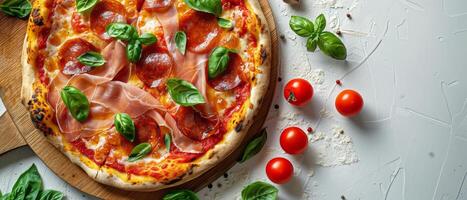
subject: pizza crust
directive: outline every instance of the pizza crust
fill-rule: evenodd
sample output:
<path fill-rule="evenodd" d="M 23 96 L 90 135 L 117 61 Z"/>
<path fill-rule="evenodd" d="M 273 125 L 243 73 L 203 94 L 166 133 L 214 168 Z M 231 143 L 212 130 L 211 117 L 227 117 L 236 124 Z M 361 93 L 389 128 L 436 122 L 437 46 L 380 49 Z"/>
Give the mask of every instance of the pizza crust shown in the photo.
<path fill-rule="evenodd" d="M 133 183 L 125 182 L 113 174 L 120 172 L 111 171 L 106 168 L 102 168 L 96 170 L 82 162 L 83 156 L 74 155 L 72 151 L 65 150 L 60 136 L 48 135 L 47 138 L 50 142 L 70 159 L 74 163 L 81 167 L 89 176 L 98 182 L 125 190 L 138 191 L 154 191 L 179 185 L 194 179 L 203 174 L 210 169 L 229 156 L 242 142 L 254 122 L 254 118 L 259 112 L 269 86 L 271 69 L 271 42 L 269 26 L 261 8 L 257 0 L 247 0 L 256 15 L 258 22 L 261 27 L 258 44 L 261 49 L 262 57 L 262 64 L 257 68 L 262 72 L 255 75 L 256 85 L 252 85 L 249 101 L 253 108 L 248 108 L 241 122 L 243 127 L 238 133 L 235 129 L 225 133 L 224 139 L 201 157 L 194 161 L 192 169 L 173 183 L 162 183 L 158 182 L 148 183 Z M 25 38 L 22 53 L 23 79 L 21 97 L 23 104 L 27 104 L 34 92 L 32 85 L 36 81 L 34 67 L 28 61 L 31 56 L 28 50 L 28 45 L 36 43 Z M 35 34 L 28 31 L 28 35 Z"/>

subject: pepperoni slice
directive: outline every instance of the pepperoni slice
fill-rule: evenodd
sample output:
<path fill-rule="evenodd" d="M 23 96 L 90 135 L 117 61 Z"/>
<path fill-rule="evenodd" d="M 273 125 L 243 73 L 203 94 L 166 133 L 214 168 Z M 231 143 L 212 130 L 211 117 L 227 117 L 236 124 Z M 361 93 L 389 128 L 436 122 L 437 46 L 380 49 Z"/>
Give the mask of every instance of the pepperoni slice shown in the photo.
<path fill-rule="evenodd" d="M 145 115 L 142 115 L 136 119 L 135 122 L 137 141 L 139 143 L 152 141 L 157 143 L 162 142 L 161 139 L 161 132 L 159 127 L 157 123 L 151 118 Z"/>
<path fill-rule="evenodd" d="M 203 117 L 197 112 L 190 107 L 180 107 L 175 116 L 175 120 L 177 121 L 177 125 L 181 132 L 186 136 L 194 140 L 200 141 L 214 134 L 218 131 L 218 118 L 214 117 L 208 119 Z"/>
<path fill-rule="evenodd" d="M 187 14 L 183 15 L 180 20 L 180 29 L 186 33 L 187 37 L 187 50 L 198 53 L 208 53 L 213 49 L 220 39 L 221 34 L 221 30 L 214 15 L 206 13 L 190 10 Z"/>
<path fill-rule="evenodd" d="M 173 2 L 173 0 L 146 0 L 143 5 L 143 9 L 148 11 L 151 12 L 153 11 L 158 12 L 163 12 L 167 10 L 172 6 Z"/>
<path fill-rule="evenodd" d="M 225 91 L 233 89 L 242 83 L 242 81 L 246 80 L 246 78 L 242 70 L 242 68 L 244 64 L 241 58 L 238 54 L 230 54 L 229 57 L 230 57 L 229 64 L 225 72 L 217 77 L 213 79 L 209 79 L 208 82 L 213 89 L 220 91 Z"/>
<path fill-rule="evenodd" d="M 125 7 L 120 3 L 114 0 L 103 0 L 98 3 L 93 9 L 91 13 L 90 22 L 91 29 L 103 39 L 107 40 L 111 38 L 105 32 L 106 26 L 111 23 L 116 22 L 121 22 L 126 23 L 127 21 L 126 17 L 127 13 Z"/>
<path fill-rule="evenodd" d="M 80 38 L 76 38 L 66 41 L 60 48 L 58 54 L 58 60 L 60 69 L 62 73 L 67 75 L 78 74 L 90 71 L 91 67 L 82 64 L 76 59 L 81 55 L 89 51 L 97 51 L 96 47 L 87 41 Z"/>
<path fill-rule="evenodd" d="M 147 85 L 151 87 L 156 87 L 160 85 L 165 77 L 167 77 L 175 66 L 174 60 L 173 59 L 166 49 L 160 48 L 156 46 L 158 44 L 153 44 L 155 45 L 148 46 L 144 48 L 142 54 L 141 58 L 137 64 L 136 71 L 137 76 Z"/>

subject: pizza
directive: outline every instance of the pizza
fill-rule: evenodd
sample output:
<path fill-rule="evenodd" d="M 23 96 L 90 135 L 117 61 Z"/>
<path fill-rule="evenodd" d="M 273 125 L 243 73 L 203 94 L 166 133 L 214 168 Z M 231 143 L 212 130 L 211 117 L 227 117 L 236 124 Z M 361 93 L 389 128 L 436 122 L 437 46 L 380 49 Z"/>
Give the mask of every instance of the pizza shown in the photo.
<path fill-rule="evenodd" d="M 95 180 L 101 183 L 127 190 L 142 191 L 153 191 L 181 184 L 197 177 L 220 162 L 237 148 L 253 123 L 268 89 L 271 63 L 270 36 L 268 26 L 257 0 L 35 0 L 28 24 L 22 59 L 23 71 L 22 98 L 28 109 L 33 123 L 47 138 L 51 143 Z"/>

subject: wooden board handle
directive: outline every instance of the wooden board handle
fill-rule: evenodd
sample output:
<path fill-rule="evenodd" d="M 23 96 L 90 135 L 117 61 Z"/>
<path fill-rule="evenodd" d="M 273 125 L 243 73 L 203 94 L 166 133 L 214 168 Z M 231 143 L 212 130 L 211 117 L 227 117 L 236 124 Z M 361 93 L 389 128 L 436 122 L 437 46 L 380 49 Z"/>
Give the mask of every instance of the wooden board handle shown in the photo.
<path fill-rule="evenodd" d="M 2 139 L 0 141 L 0 155 L 16 148 L 26 145 L 26 143 L 16 126 L 8 112 L 5 112 L 0 118 L 0 135 Z"/>

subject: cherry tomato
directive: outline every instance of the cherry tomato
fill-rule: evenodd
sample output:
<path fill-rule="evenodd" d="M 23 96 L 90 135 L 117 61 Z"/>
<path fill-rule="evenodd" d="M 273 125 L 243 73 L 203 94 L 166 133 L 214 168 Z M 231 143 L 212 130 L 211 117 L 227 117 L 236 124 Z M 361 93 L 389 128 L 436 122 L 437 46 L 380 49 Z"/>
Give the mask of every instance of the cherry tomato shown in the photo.
<path fill-rule="evenodd" d="M 306 80 L 300 78 L 296 78 L 289 81 L 286 85 L 284 89 L 284 96 L 287 101 L 291 104 L 297 106 L 302 106 L 306 104 L 312 99 L 313 93 L 313 88 L 311 84 Z"/>
<path fill-rule="evenodd" d="M 308 138 L 304 131 L 301 129 L 297 127 L 288 127 L 282 131 L 280 138 L 280 144 L 283 150 L 288 153 L 291 154 L 298 154 L 302 153 L 307 149 L 308 145 Z"/>
<path fill-rule="evenodd" d="M 335 104 L 336 108 L 338 112 L 344 116 L 350 117 L 353 116 L 357 115 L 362 109 L 364 104 L 362 96 L 357 92 L 353 90 L 344 90 L 336 97 Z"/>
<path fill-rule="evenodd" d="M 283 184 L 289 181 L 291 178 L 293 174 L 293 167 L 292 163 L 288 160 L 284 158 L 280 157 L 277 157 L 272 159 L 267 163 L 266 168 L 266 173 L 269 179 L 273 182 L 279 184 Z"/>

